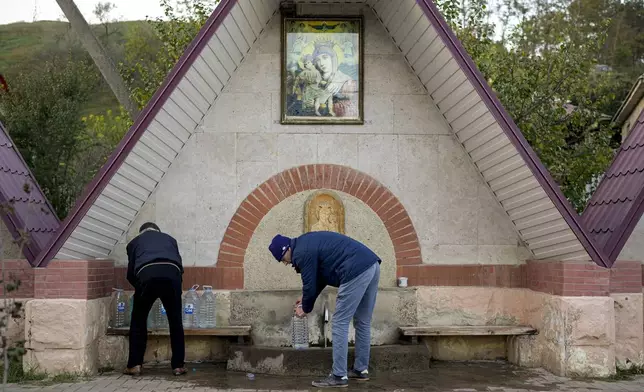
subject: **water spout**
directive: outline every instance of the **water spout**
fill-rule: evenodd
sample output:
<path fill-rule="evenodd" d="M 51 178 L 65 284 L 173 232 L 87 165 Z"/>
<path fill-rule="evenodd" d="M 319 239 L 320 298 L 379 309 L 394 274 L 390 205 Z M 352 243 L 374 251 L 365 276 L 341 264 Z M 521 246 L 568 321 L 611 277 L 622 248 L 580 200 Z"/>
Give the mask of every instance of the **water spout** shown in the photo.
<path fill-rule="evenodd" d="M 323 307 L 323 323 L 322 328 L 324 343 L 324 347 L 327 348 L 327 333 L 326 333 L 329 320 L 329 315 L 328 304 L 326 300 L 325 301 Z"/>

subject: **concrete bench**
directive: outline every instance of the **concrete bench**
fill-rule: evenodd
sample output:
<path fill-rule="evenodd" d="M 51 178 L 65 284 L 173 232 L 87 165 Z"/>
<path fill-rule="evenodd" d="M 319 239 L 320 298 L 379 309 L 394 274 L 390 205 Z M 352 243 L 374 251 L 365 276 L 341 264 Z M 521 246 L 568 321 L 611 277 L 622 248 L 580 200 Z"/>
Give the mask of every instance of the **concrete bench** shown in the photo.
<path fill-rule="evenodd" d="M 210 329 L 184 329 L 184 336 L 206 336 L 228 338 L 237 338 L 239 343 L 246 343 L 250 342 L 251 330 L 251 326 L 227 326 L 223 327 L 218 327 Z M 108 328 L 107 335 L 129 336 L 129 327 L 122 327 L 120 328 Z M 169 336 L 169 329 L 148 329 L 148 336 Z"/>
<path fill-rule="evenodd" d="M 528 326 L 498 326 L 428 326 L 400 327 L 401 337 L 405 340 L 410 340 L 414 343 L 417 343 L 417 337 L 423 337 L 454 336 L 508 336 L 531 335 L 538 333 L 535 328 Z"/>

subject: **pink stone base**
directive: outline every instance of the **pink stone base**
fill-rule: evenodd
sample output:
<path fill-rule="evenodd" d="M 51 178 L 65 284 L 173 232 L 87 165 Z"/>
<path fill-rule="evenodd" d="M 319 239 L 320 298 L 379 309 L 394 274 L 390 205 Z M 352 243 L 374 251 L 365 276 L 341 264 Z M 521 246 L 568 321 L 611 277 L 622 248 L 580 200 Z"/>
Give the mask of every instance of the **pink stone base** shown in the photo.
<path fill-rule="evenodd" d="M 615 294 L 611 296 L 575 297 L 558 296 L 524 289 L 475 287 L 418 287 L 417 292 L 417 325 L 531 325 L 539 331 L 537 335 L 508 338 L 506 346 L 508 360 L 519 365 L 530 367 L 543 367 L 559 376 L 606 377 L 615 373 L 616 365 L 621 367 L 627 363 L 641 363 L 643 343 L 642 318 L 643 313 L 642 294 Z"/>

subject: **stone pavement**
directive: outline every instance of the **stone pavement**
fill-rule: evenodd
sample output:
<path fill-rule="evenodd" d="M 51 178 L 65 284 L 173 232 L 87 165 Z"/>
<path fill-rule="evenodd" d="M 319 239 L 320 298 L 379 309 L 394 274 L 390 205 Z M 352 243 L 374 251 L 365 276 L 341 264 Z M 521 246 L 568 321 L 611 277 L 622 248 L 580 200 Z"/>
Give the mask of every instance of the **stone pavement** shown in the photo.
<path fill-rule="evenodd" d="M 374 376 L 368 383 L 351 383 L 349 390 L 411 392 L 416 391 L 443 392 L 535 392 L 548 391 L 587 392 L 596 391 L 619 392 L 644 392 L 644 376 L 634 377 L 630 380 L 617 381 L 575 380 L 555 376 L 543 370 L 518 368 L 503 362 L 456 362 L 442 363 L 433 363 L 429 372 Z M 310 387 L 311 378 L 283 377 L 256 375 L 254 380 L 250 380 L 245 374 L 229 373 L 213 365 L 194 365 L 187 376 L 178 378 L 168 375 L 168 369 L 156 368 L 147 370 L 145 376 L 134 378 L 114 373 L 98 377 L 94 380 L 80 383 L 43 386 L 35 385 L 11 385 L 6 390 L 12 392 L 32 392 L 47 391 L 70 392 L 127 392 L 150 391 L 236 392 L 269 391 L 316 391 L 316 388 Z"/>

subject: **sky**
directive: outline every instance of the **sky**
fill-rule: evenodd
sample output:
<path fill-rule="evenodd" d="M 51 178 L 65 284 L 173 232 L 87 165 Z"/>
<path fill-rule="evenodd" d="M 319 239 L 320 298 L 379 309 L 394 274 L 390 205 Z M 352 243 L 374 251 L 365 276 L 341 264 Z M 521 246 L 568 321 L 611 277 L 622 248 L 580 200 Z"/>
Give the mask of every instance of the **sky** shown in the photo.
<path fill-rule="evenodd" d="M 55 0 L 0 0 L 0 25 L 22 21 L 29 22 L 36 20 L 56 20 L 63 19 L 63 14 Z M 108 0 L 117 6 L 111 14 L 112 18 L 120 20 L 139 20 L 143 19 L 147 16 L 154 18 L 162 15 L 162 10 L 159 4 L 159 0 Z M 94 7 L 100 0 L 75 0 L 76 5 L 89 23 L 96 23 L 98 22 L 93 13 Z"/>

